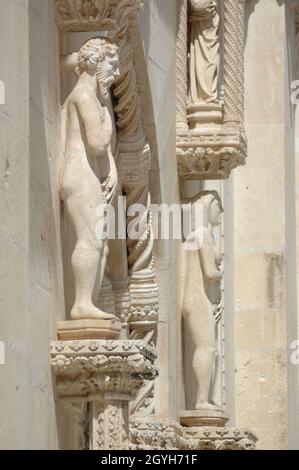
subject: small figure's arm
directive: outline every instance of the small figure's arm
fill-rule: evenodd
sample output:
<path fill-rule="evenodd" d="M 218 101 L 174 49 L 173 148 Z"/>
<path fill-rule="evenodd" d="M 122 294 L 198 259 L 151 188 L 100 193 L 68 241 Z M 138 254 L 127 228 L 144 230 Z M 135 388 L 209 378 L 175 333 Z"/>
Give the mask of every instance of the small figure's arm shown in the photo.
<path fill-rule="evenodd" d="M 221 281 L 223 276 L 223 272 L 218 268 L 216 261 L 215 250 L 215 246 L 213 238 L 209 230 L 204 228 L 204 237 L 203 244 L 200 249 L 200 257 L 204 274 L 207 279 L 213 281 Z"/>

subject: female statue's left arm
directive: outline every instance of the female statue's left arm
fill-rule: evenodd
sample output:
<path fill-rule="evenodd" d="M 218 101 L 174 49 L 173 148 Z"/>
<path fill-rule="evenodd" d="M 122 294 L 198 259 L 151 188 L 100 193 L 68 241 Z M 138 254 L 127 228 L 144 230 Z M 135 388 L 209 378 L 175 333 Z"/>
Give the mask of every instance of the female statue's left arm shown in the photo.
<path fill-rule="evenodd" d="M 223 276 L 223 272 L 218 268 L 216 261 L 215 244 L 212 235 L 208 229 L 204 229 L 204 236 L 203 243 L 201 247 L 199 252 L 202 265 L 203 273 L 206 278 L 211 281 L 221 281 Z"/>

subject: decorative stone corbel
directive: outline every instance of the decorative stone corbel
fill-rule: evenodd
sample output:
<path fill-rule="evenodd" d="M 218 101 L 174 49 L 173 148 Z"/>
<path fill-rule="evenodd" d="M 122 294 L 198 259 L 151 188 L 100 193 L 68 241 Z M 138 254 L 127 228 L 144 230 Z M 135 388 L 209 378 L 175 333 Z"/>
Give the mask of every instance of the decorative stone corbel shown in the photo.
<path fill-rule="evenodd" d="M 188 30 L 194 20 L 191 6 L 204 9 L 212 15 L 213 9 L 220 8 L 220 3 L 215 0 L 208 2 L 180 0 L 178 37 L 177 38 L 177 160 L 179 177 L 185 180 L 221 179 L 228 178 L 232 170 L 238 166 L 245 164 L 247 153 L 247 145 L 244 124 L 244 39 L 245 26 L 244 21 L 245 0 L 225 0 L 221 19 L 223 23 L 222 54 L 220 59 L 223 64 L 223 78 L 224 98 L 222 118 L 218 116 L 218 100 L 211 101 L 207 97 L 207 104 L 201 101 L 197 104 L 191 103 L 194 98 L 190 96 L 190 71 L 187 64 L 191 61 L 187 40 Z M 187 120 L 187 108 L 196 110 Z M 201 35 L 199 43 L 205 39 L 204 33 L 199 29 Z M 207 16 L 199 10 L 205 20 L 197 19 L 197 21 L 206 21 Z M 215 19 L 213 27 L 217 28 L 217 23 Z M 222 78 L 218 74 L 218 82 Z"/>
<path fill-rule="evenodd" d="M 133 400 L 143 384 L 145 380 L 150 381 L 156 377 L 157 371 L 153 365 L 156 356 L 155 351 L 142 341 L 125 341 L 84 340 L 76 341 L 53 342 L 51 346 L 51 359 L 52 369 L 56 379 L 56 389 L 60 400 L 66 403 L 90 402 L 89 429 L 90 450 L 117 450 L 129 448 L 129 402 Z"/>

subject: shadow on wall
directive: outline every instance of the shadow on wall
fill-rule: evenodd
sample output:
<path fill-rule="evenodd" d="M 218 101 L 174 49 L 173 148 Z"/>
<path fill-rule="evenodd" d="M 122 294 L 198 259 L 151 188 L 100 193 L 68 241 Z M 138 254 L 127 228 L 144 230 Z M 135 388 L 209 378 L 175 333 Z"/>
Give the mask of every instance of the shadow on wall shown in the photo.
<path fill-rule="evenodd" d="M 139 14 L 139 24 L 140 30 L 142 37 L 146 62 L 149 58 L 150 44 L 152 37 L 153 32 L 161 27 L 164 29 L 167 34 L 172 35 L 173 33 L 173 28 L 172 17 L 170 13 L 174 7 L 174 0 L 144 0 L 144 5 L 142 9 Z"/>
<path fill-rule="evenodd" d="M 260 0 L 250 0 L 246 2 L 245 7 L 245 45 L 247 40 L 248 34 L 248 27 L 251 15 L 254 13 L 255 8 L 257 5 L 259 1 Z M 276 0 L 276 1 L 279 6 L 283 6 L 284 4 L 284 0 Z"/>
<path fill-rule="evenodd" d="M 30 90 L 29 124 L 30 128 L 30 199 L 29 242 L 28 316 L 26 324 L 28 353 L 28 392 L 32 399 L 26 402 L 28 421 L 26 425 L 30 430 L 27 447 L 39 449 L 47 448 L 52 449 L 59 447 L 59 443 L 62 439 L 59 434 L 55 409 L 55 398 L 49 356 L 50 341 L 56 337 L 56 320 L 64 315 L 64 310 L 61 255 L 60 249 L 59 208 L 59 198 L 57 177 L 59 160 L 60 120 L 60 109 L 58 97 L 58 57 L 54 1 L 30 0 L 29 6 Z"/>

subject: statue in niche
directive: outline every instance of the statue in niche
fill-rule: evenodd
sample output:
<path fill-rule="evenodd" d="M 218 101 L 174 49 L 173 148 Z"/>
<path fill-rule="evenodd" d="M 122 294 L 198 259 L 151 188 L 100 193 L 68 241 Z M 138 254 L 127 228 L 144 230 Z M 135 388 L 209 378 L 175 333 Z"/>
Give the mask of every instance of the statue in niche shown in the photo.
<path fill-rule="evenodd" d="M 222 313 L 221 284 L 223 274 L 221 266 L 222 260 L 222 254 L 217 250 L 214 235 L 214 227 L 221 225 L 221 217 L 223 210 L 220 198 L 216 191 L 204 191 L 183 203 L 192 203 L 192 222 L 190 231 L 183 244 L 184 268 L 184 286 L 182 304 L 182 308 L 185 344 L 192 345 L 193 356 L 192 361 L 192 366 L 196 384 L 196 401 L 195 410 L 220 409 L 218 405 L 213 402 L 213 395 L 215 379 L 217 346 L 216 345 L 216 327 Z M 194 227 L 194 211 L 200 204 L 203 217 L 203 227 Z"/>
<path fill-rule="evenodd" d="M 190 23 L 191 21 L 190 36 L 189 65 L 189 79 L 190 81 L 189 100 L 191 104 L 202 103 L 218 103 L 217 98 L 217 90 L 219 70 L 219 29 L 220 17 L 216 0 L 189 0 L 190 10 Z"/>
<path fill-rule="evenodd" d="M 76 85 L 68 97 L 64 106 L 65 118 L 65 144 L 61 177 L 61 197 L 64 202 L 71 221 L 74 227 L 77 239 L 71 259 L 75 285 L 75 302 L 71 311 L 71 320 L 92 319 L 115 319 L 114 315 L 100 310 L 96 305 L 103 279 L 108 251 L 108 240 L 97 232 L 99 226 L 104 228 L 102 210 L 100 216 L 98 210 L 110 204 L 114 196 L 118 182 L 116 166 L 111 149 L 111 141 L 113 129 L 113 122 L 108 108 L 110 101 L 110 88 L 119 75 L 119 68 L 118 47 L 107 40 L 102 38 L 95 38 L 87 41 L 81 48 L 77 56 L 76 72 L 79 78 Z"/>

